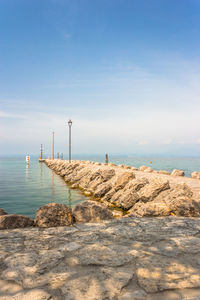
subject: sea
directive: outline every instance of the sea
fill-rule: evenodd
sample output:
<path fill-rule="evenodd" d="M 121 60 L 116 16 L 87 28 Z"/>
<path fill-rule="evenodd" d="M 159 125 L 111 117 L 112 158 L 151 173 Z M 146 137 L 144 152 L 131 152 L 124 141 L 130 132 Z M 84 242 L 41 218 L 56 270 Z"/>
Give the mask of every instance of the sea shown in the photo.
<path fill-rule="evenodd" d="M 64 203 L 72 208 L 77 204 L 83 202 L 86 198 L 81 192 L 70 188 L 60 176 L 56 174 L 43 163 L 39 163 L 37 157 L 31 156 L 29 165 L 28 166 L 25 160 L 25 156 L 21 157 L 0 157 L 0 207 L 7 211 L 10 215 L 14 213 L 26 215 L 33 218 L 35 217 L 36 210 L 40 207 L 50 202 Z M 143 165 L 152 167 L 155 170 L 166 170 L 170 172 L 174 169 L 180 169 L 184 171 L 186 176 L 190 177 L 193 171 L 200 171 L 200 157 L 149 157 L 127 156 L 110 156 L 108 161 L 118 165 L 123 164 L 138 167 Z M 83 156 L 72 157 L 74 159 L 104 162 L 105 160 L 104 156 Z"/>

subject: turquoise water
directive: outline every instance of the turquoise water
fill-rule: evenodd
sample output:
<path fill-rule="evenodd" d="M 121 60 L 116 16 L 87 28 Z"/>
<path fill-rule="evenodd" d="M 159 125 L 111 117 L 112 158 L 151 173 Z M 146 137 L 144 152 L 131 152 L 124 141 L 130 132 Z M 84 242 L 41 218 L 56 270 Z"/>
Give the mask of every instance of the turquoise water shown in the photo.
<path fill-rule="evenodd" d="M 39 163 L 37 159 L 31 158 L 29 166 L 26 165 L 25 158 L 0 158 L 0 208 L 4 209 L 9 213 L 23 214 L 34 218 L 36 211 L 39 207 L 52 202 L 63 203 L 72 207 L 86 199 L 79 191 L 69 189 L 67 185 L 61 177 L 57 175 L 43 163 Z"/>
<path fill-rule="evenodd" d="M 72 207 L 86 199 L 81 193 L 75 190 L 70 190 L 69 188 L 61 177 L 57 175 L 43 163 L 39 163 L 37 158 L 31 157 L 29 168 L 26 164 L 25 157 L 21 158 L 0 158 L 0 208 L 4 209 L 9 213 L 23 214 L 34 218 L 37 209 L 41 206 L 51 202 L 64 203 Z M 150 166 L 156 170 L 166 170 L 170 172 L 175 168 L 184 170 L 185 173 L 188 178 L 193 171 L 200 171 L 200 158 L 189 158 L 161 157 L 157 158 L 153 157 L 130 157 L 132 156 L 122 157 L 110 156 L 108 161 L 118 164 L 125 164 L 138 167 L 142 165 Z M 77 156 L 72 159 L 79 159 L 104 162 L 104 156 Z M 149 164 L 151 160 L 153 164 Z"/>

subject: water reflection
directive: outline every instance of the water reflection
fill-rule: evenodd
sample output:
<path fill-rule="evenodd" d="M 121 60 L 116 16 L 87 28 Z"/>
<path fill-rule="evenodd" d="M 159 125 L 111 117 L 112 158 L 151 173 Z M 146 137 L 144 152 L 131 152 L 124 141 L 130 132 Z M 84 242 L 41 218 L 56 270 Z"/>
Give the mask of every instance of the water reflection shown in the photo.
<path fill-rule="evenodd" d="M 72 207 L 72 198 L 71 191 L 72 190 L 68 189 L 68 205 L 71 209 Z"/>
<path fill-rule="evenodd" d="M 29 179 L 29 164 L 26 164 L 26 181 L 30 180 Z"/>
<path fill-rule="evenodd" d="M 43 186 L 43 163 L 40 163 L 40 186 Z"/>
<path fill-rule="evenodd" d="M 51 194 L 51 203 L 56 201 L 54 201 L 55 196 L 55 192 L 54 179 L 54 171 L 52 171 L 52 179 Z"/>

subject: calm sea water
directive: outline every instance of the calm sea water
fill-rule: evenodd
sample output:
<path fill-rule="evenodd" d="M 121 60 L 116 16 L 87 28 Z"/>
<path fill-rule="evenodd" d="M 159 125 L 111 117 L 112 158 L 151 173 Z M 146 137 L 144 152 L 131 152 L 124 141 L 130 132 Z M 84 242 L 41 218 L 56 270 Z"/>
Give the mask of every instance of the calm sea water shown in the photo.
<path fill-rule="evenodd" d="M 21 158 L 0 158 L 0 208 L 4 209 L 9 213 L 23 214 L 34 218 L 37 209 L 41 206 L 51 202 L 64 203 L 72 207 L 86 199 L 81 193 L 75 190 L 70 190 L 69 188 L 61 177 L 57 175 L 43 163 L 39 163 L 38 159 L 31 157 L 29 166 L 26 166 L 25 157 Z M 156 170 L 166 170 L 170 172 L 175 168 L 184 170 L 185 173 L 188 178 L 193 171 L 200 171 L 200 158 L 177 158 L 173 157 L 169 158 L 135 157 L 130 157 L 109 157 L 110 161 L 117 164 L 125 164 L 138 167 L 142 165 L 150 166 Z M 74 159 L 80 159 L 104 162 L 104 156 L 82 156 L 74 157 Z M 151 160 L 153 164 L 149 164 Z"/>
<path fill-rule="evenodd" d="M 85 197 L 79 192 L 75 190 L 71 190 L 60 176 L 57 175 L 43 163 L 39 163 L 37 159 L 31 158 L 29 166 L 26 165 L 25 158 L 0 158 L 0 208 L 4 209 L 9 213 L 23 214 L 34 218 L 36 211 L 39 207 L 52 202 L 63 203 L 71 207 L 85 200 Z"/>

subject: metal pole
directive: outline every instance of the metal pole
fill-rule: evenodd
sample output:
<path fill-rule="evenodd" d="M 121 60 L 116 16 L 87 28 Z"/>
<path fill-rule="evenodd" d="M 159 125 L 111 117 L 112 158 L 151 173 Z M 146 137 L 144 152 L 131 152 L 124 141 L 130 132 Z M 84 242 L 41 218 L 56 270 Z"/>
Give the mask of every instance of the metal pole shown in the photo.
<path fill-rule="evenodd" d="M 52 146 L 52 160 L 54 160 L 54 131 L 52 134 L 53 139 Z"/>
<path fill-rule="evenodd" d="M 69 125 L 69 162 L 71 162 L 71 125 Z"/>
<path fill-rule="evenodd" d="M 44 158 L 43 157 L 43 145 L 41 143 L 41 150 L 40 159 Z"/>

